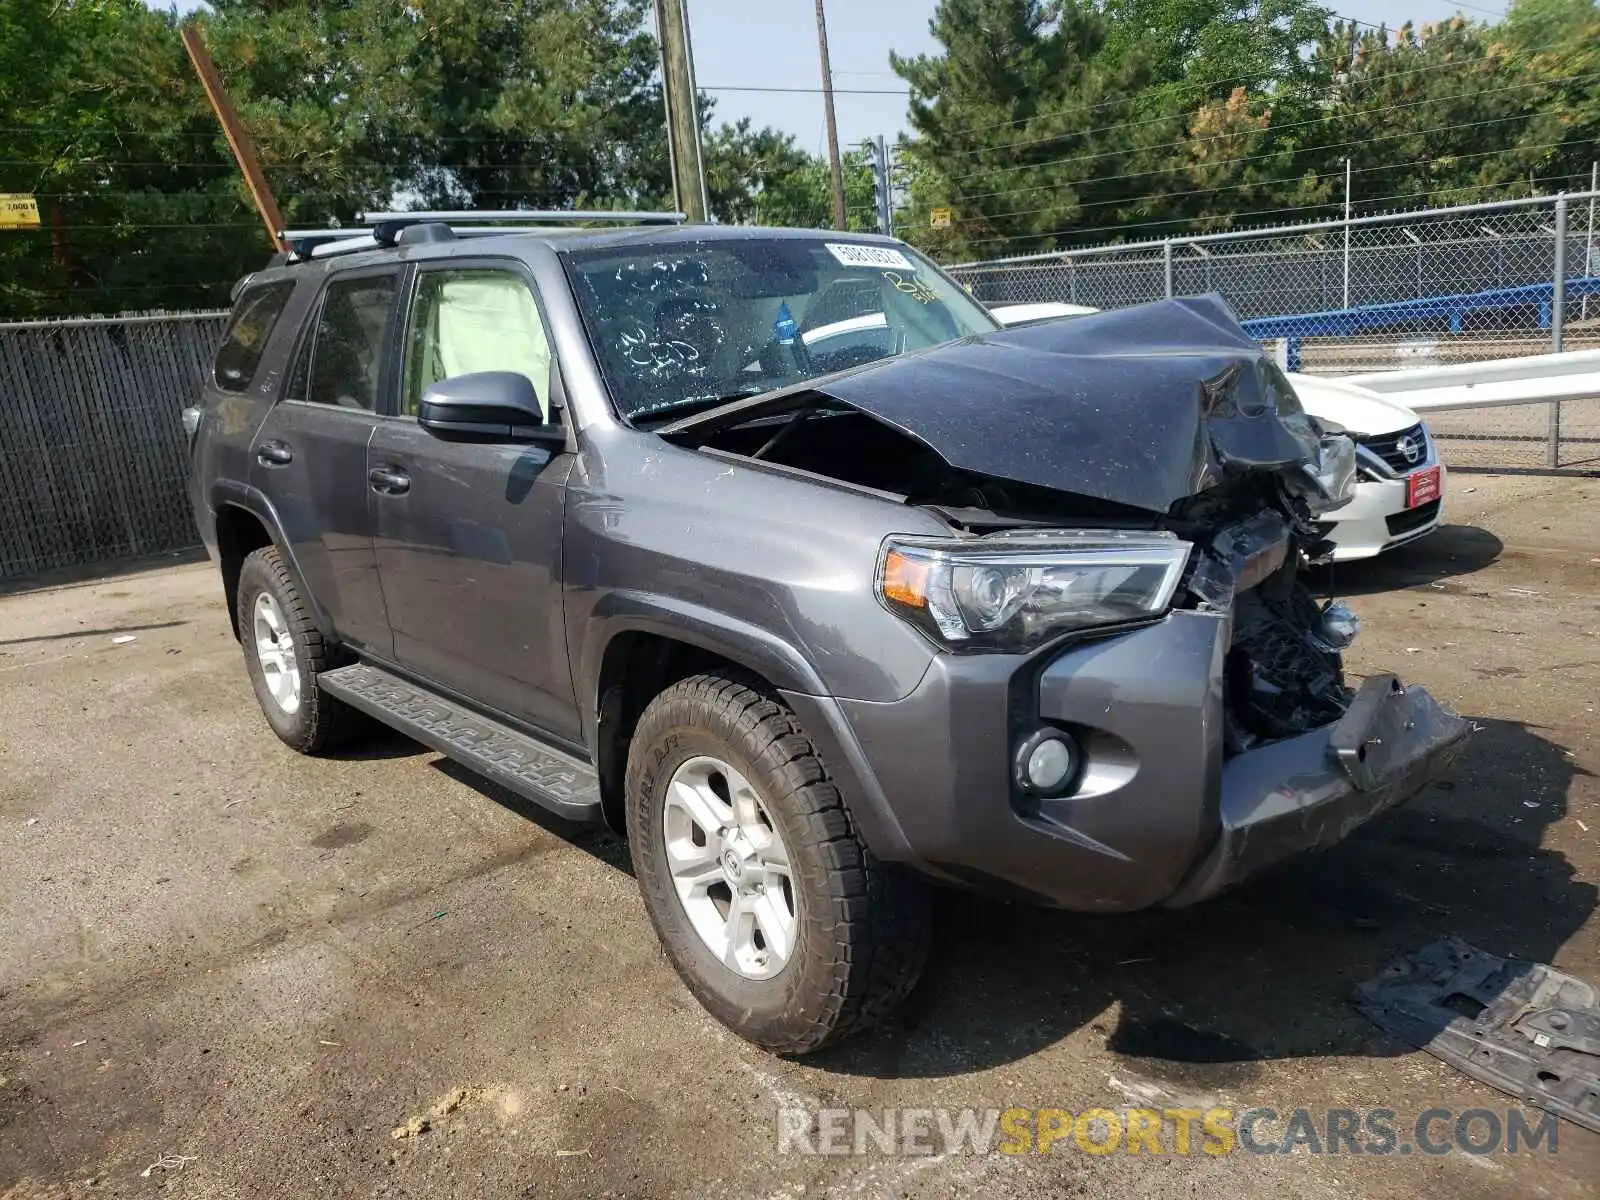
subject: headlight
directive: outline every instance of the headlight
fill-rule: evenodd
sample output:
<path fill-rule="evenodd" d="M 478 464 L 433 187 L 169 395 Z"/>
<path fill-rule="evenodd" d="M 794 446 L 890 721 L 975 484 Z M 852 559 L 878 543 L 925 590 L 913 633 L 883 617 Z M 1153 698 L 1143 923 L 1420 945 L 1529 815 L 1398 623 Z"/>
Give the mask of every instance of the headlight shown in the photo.
<path fill-rule="evenodd" d="M 1320 516 L 1344 506 L 1354 498 L 1356 482 L 1356 450 L 1354 441 L 1344 434 L 1325 434 L 1319 441 L 1315 461 L 1305 464 L 1303 471 L 1311 486 L 1305 490 L 1305 498 L 1313 516 Z"/>
<path fill-rule="evenodd" d="M 1025 650 L 1068 631 L 1158 616 L 1168 607 L 1192 547 L 1169 532 L 1093 531 L 1014 532 L 975 539 L 889 538 L 878 569 L 878 591 L 886 606 L 955 651 Z"/>

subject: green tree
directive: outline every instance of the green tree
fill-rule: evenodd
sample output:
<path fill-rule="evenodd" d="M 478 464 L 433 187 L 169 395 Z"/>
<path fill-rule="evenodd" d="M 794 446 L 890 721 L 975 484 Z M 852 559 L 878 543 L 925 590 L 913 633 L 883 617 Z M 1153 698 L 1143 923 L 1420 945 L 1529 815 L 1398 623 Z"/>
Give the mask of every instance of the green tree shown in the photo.
<path fill-rule="evenodd" d="M 0 0 L 0 191 L 35 194 L 44 225 L 37 231 L 0 230 L 0 316 L 18 317 L 212 305 L 225 296 L 228 281 L 259 264 L 268 246 L 188 66 L 170 14 L 153 13 L 135 0 L 63 0 L 50 6 L 33 0 Z"/>
<path fill-rule="evenodd" d="M 1172 156 L 1162 152 L 1182 130 L 1177 113 L 1120 123 L 1116 115 L 1131 110 L 1155 78 L 1147 59 L 1135 52 L 1108 52 L 1113 25 L 1105 14 L 1085 4 L 1016 0 L 941 0 L 929 25 L 943 52 L 910 59 L 892 56 L 892 66 L 911 86 L 910 121 L 915 133 L 905 150 L 914 174 L 906 235 L 938 254 L 964 256 L 1051 248 L 1081 228 L 1114 224 L 1144 210 L 1171 185 Z M 947 229 L 933 229 L 928 218 L 932 207 L 950 207 L 955 220 Z"/>

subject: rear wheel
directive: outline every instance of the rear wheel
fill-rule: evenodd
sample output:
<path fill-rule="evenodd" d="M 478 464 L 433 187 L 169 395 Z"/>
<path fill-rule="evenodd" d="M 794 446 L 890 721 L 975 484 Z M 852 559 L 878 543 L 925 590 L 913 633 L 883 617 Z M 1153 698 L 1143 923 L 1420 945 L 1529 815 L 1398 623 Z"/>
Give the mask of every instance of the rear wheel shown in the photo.
<path fill-rule="evenodd" d="M 738 678 L 705 674 L 681 681 L 660 694 L 647 708 L 632 739 L 627 778 L 627 819 L 632 859 L 649 915 L 671 961 L 700 1003 L 736 1033 L 773 1051 L 804 1054 L 870 1024 L 896 1007 L 916 983 L 926 957 L 929 933 L 929 901 L 922 881 L 875 859 L 858 835 L 836 788 L 793 713 L 777 700 Z"/>
<path fill-rule="evenodd" d="M 358 714 L 317 688 L 317 675 L 342 663 L 317 628 L 296 583 L 277 548 L 269 545 L 250 554 L 241 566 L 237 594 L 237 623 L 251 681 L 264 715 L 281 740 L 298 751 L 308 754 L 326 750 L 345 738 L 358 724 Z"/>

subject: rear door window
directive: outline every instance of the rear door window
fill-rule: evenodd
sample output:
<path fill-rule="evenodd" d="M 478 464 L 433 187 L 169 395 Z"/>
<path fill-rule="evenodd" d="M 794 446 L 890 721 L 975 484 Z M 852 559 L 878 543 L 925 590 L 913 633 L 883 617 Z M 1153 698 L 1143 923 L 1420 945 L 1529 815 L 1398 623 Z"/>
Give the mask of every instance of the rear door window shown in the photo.
<path fill-rule="evenodd" d="M 272 332 L 295 286 L 292 280 L 261 285 L 247 289 L 240 297 L 213 363 L 213 378 L 217 387 L 228 392 L 243 392 L 250 386 Z"/>
<path fill-rule="evenodd" d="M 397 290 L 398 272 L 333 280 L 326 289 L 313 334 L 291 376 L 289 398 L 371 412 L 376 410 L 389 322 Z"/>

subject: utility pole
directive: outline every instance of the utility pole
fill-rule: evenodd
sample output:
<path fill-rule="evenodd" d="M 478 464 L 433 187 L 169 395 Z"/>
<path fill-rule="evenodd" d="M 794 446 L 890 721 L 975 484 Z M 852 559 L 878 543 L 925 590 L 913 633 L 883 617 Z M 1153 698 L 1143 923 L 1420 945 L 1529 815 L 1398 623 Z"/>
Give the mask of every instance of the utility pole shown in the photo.
<path fill-rule="evenodd" d="M 874 186 L 874 198 L 879 232 L 893 237 L 893 208 L 892 157 L 884 137 L 880 134 L 864 143 L 870 157 Z"/>
<path fill-rule="evenodd" d="M 1343 309 L 1350 309 L 1350 232 L 1351 206 L 1351 183 L 1352 169 L 1351 158 L 1347 157 L 1345 179 L 1343 267 Z"/>
<path fill-rule="evenodd" d="M 700 127 L 687 15 L 687 0 L 655 0 L 657 31 L 660 42 L 669 152 L 676 207 L 693 223 L 705 223 L 708 218 L 708 204 L 701 151 Z"/>
<path fill-rule="evenodd" d="M 828 48 L 824 0 L 815 0 L 823 93 L 830 166 L 835 229 L 846 229 L 846 213 L 842 166 L 837 135 L 832 79 Z"/>
<path fill-rule="evenodd" d="M 273 194 L 261 169 L 253 142 L 231 103 L 222 80 L 206 47 L 199 26 L 191 22 L 182 28 L 180 36 L 203 88 L 222 128 L 274 247 L 281 252 L 288 248 L 283 237 L 284 224 Z"/>

